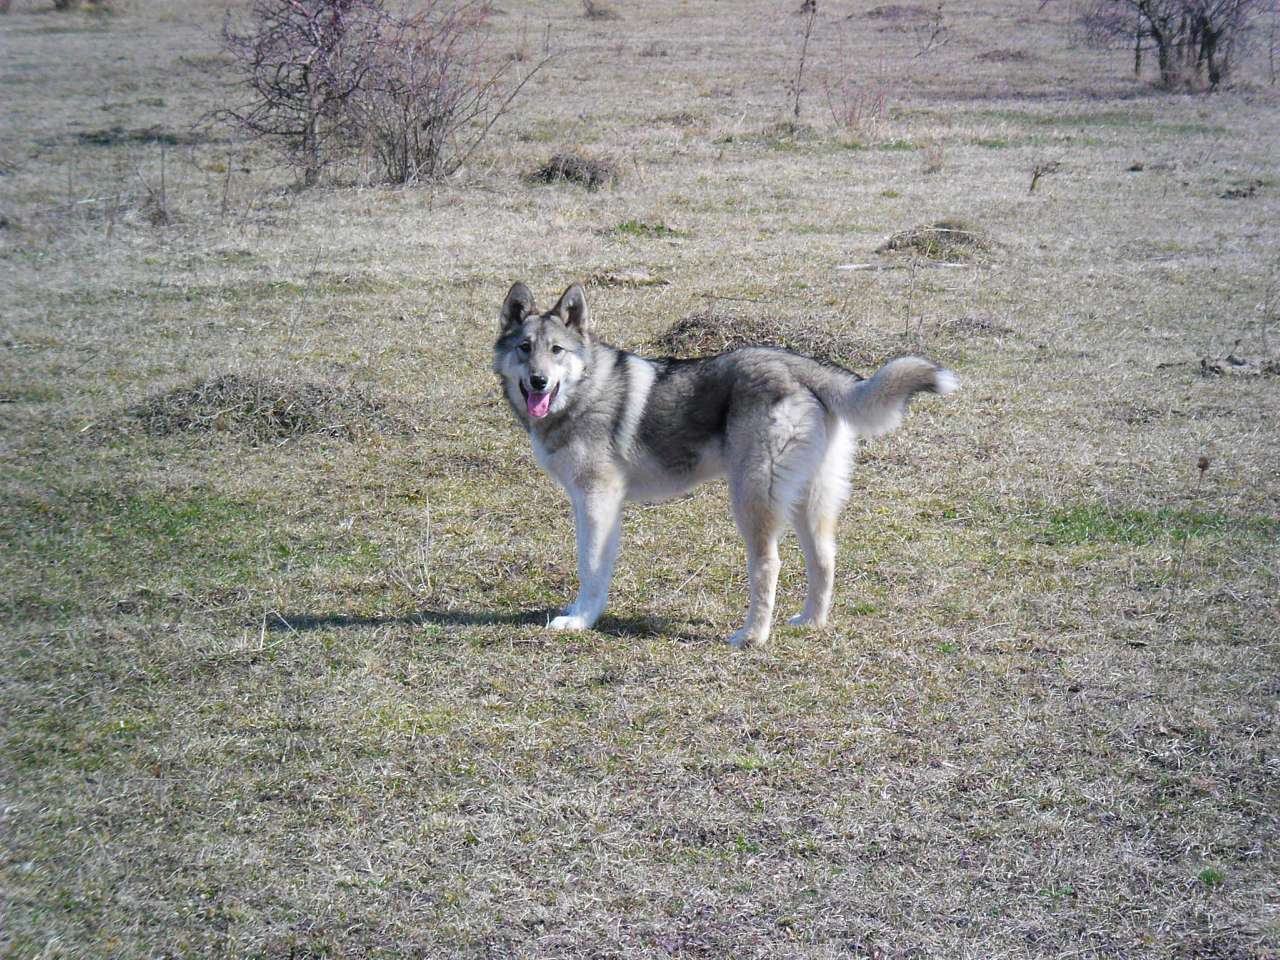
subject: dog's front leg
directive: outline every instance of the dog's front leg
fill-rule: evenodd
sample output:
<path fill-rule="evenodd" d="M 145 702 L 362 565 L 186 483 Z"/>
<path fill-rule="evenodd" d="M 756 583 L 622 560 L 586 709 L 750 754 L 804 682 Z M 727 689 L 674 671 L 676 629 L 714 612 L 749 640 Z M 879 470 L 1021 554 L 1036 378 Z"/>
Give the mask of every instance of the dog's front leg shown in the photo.
<path fill-rule="evenodd" d="M 553 619 L 549 625 L 553 630 L 574 631 L 590 629 L 606 607 L 609 586 L 620 541 L 623 495 L 620 490 L 609 489 L 571 490 L 574 511 L 580 585 L 578 596 L 562 615 Z"/>

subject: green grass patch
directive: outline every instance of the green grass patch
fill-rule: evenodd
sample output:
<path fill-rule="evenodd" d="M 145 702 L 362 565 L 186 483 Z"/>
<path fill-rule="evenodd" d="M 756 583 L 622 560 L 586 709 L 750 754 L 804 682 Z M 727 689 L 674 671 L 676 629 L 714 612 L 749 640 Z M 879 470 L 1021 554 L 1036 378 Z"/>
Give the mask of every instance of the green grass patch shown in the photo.
<path fill-rule="evenodd" d="M 259 586 L 274 577 L 296 577 L 320 569 L 329 574 L 373 570 L 381 560 L 377 546 L 364 537 L 348 533 L 335 538 L 329 524 L 301 526 L 249 503 L 206 490 L 184 492 L 75 490 L 60 497 L 22 496 L 15 498 L 14 508 L 0 519 L 0 539 L 12 546 L 0 562 L 11 588 L 8 603 L 71 613 L 96 597 L 132 594 L 138 599 L 121 601 L 133 606 L 168 596 L 199 597 L 237 587 Z M 35 568 L 42 571 L 37 583 L 25 573 Z"/>
<path fill-rule="evenodd" d="M 1113 508 L 1100 504 L 1079 504 L 1052 510 L 1038 525 L 1038 540 L 1045 543 L 1065 546 L 1104 543 L 1141 545 L 1167 540 L 1182 540 L 1217 533 L 1224 533 L 1261 538 L 1280 537 L 1280 521 L 1265 516 L 1244 517 L 1218 513 L 1161 508 L 1154 510 Z"/>
<path fill-rule="evenodd" d="M 1202 870 L 1196 877 L 1205 888 L 1212 889 L 1221 886 L 1225 881 L 1226 877 L 1223 872 L 1215 868 L 1210 867 Z"/>
<path fill-rule="evenodd" d="M 673 228 L 660 221 L 646 221 L 635 219 L 629 219 L 620 223 L 613 229 L 618 235 L 648 239 L 680 238 L 689 236 L 688 232 Z"/>

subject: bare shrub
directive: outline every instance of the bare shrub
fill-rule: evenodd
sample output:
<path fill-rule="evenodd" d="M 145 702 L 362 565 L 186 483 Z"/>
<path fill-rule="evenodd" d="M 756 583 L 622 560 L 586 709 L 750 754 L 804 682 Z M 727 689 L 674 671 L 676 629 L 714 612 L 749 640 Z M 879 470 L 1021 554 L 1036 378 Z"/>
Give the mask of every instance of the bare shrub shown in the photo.
<path fill-rule="evenodd" d="M 389 11 L 384 0 L 253 0 L 245 25 L 227 18 L 222 39 L 252 93 L 246 105 L 221 110 L 216 116 L 276 148 L 286 163 L 300 172 L 303 185 L 313 186 L 331 163 L 370 150 L 390 181 L 403 183 L 446 176 L 455 171 L 482 140 L 539 64 L 508 92 L 500 89 L 510 57 L 488 69 L 486 22 L 491 8 L 485 0 L 425 0 L 412 12 L 401 15 Z"/>
<path fill-rule="evenodd" d="M 580 153 L 567 153 L 553 155 L 549 160 L 530 175 L 532 181 L 550 183 L 560 181 L 567 181 L 579 184 L 593 190 L 616 183 L 620 178 L 620 171 L 616 163 L 607 159 L 592 158 Z"/>
<path fill-rule="evenodd" d="M 304 185 L 314 185 L 340 148 L 347 133 L 344 105 L 365 78 L 372 46 L 370 34 L 382 5 L 374 0 L 253 0 L 246 25 L 238 25 L 229 14 L 223 28 L 223 43 L 252 93 L 247 105 L 227 108 L 217 115 L 276 149 L 288 165 L 300 171 Z"/>
<path fill-rule="evenodd" d="M 926 175 L 932 175 L 942 171 L 945 163 L 945 147 L 941 141 L 931 140 L 924 145 L 922 155 L 922 172 Z"/>
<path fill-rule="evenodd" d="M 920 46 L 915 56 L 918 58 L 926 55 L 949 42 L 951 34 L 945 20 L 944 0 L 938 0 L 937 4 L 928 13 L 925 23 L 916 28 L 916 33 Z"/>
<path fill-rule="evenodd" d="M 601 20 L 614 20 L 619 19 L 619 14 L 610 6 L 597 0 L 582 0 L 583 13 L 588 19 Z"/>
<path fill-rule="evenodd" d="M 346 103 L 351 126 L 361 134 L 391 183 L 406 183 L 439 179 L 456 172 L 506 109 L 520 86 L 510 93 L 499 89 L 507 64 L 502 62 L 487 70 L 487 4 L 434 4 L 421 12 L 403 17 L 382 14 L 371 50 L 367 52 L 368 74 Z"/>
<path fill-rule="evenodd" d="M 874 139 L 880 131 L 887 114 L 888 93 L 884 86 L 877 83 L 861 83 L 847 77 L 840 81 L 827 83 L 825 91 L 827 104 L 833 120 L 838 128 L 856 139 Z"/>
<path fill-rule="evenodd" d="M 1086 0 L 1077 16 L 1088 41 L 1103 47 L 1132 46 L 1135 77 L 1141 74 L 1144 53 L 1154 50 L 1162 86 L 1171 89 L 1206 84 L 1212 90 L 1229 78 L 1232 66 L 1259 15 L 1271 11 L 1271 0 Z"/>

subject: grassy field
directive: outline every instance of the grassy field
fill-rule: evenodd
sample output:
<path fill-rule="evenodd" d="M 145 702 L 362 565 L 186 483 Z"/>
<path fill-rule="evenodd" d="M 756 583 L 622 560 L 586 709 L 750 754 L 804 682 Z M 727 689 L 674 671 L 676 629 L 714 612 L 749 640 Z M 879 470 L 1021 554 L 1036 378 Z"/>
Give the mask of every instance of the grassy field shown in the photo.
<path fill-rule="evenodd" d="M 920 15 L 824 0 L 808 51 L 798 123 L 791 95 L 804 24 L 796 2 L 616 2 L 617 19 L 587 19 L 579 2 L 506 3 L 494 22 L 500 47 L 555 56 L 462 174 L 437 188 L 382 188 L 354 167 L 312 191 L 295 191 L 267 154 L 190 121 L 237 94 L 216 41 L 222 5 L 131 0 L 109 17 L 17 0 L 0 24 L 0 956 L 11 957 L 1147 957 L 1263 960 L 1280 956 L 1280 429 L 1280 100 L 1261 63 L 1245 63 L 1236 89 L 1211 95 L 1164 94 L 1129 76 L 1129 55 L 1077 48 L 1063 8 L 984 0 L 948 14 L 948 43 L 927 52 Z M 898 353 L 922 351 L 959 372 L 961 393 L 916 404 L 901 432 L 863 447 L 842 526 L 834 624 L 818 634 L 780 626 L 769 648 L 739 655 L 723 644 L 745 610 L 744 556 L 721 483 L 671 505 L 630 507 L 609 616 L 586 635 L 549 635 L 543 624 L 575 589 L 571 512 L 512 424 L 489 367 L 500 299 L 521 278 L 545 301 L 582 279 L 601 334 L 622 347 L 659 353 L 681 330 L 691 351 L 745 338 L 802 344 L 866 372 Z M 946 218 L 964 220 L 991 241 L 947 268 L 877 249 L 893 234 Z M 597 191 L 528 179 L 556 152 L 616 163 L 620 181 Z M 803 564 L 788 540 L 778 603 L 784 617 L 802 604 Z M 829 103 L 864 105 L 856 123 L 839 122 Z"/>

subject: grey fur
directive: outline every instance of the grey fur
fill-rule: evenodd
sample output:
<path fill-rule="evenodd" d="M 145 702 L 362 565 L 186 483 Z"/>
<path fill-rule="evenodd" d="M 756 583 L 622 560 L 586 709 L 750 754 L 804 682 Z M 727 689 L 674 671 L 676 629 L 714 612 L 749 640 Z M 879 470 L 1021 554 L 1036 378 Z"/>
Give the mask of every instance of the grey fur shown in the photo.
<path fill-rule="evenodd" d="M 786 522 L 795 528 L 805 554 L 809 588 L 805 611 L 792 621 L 824 625 L 829 611 L 834 565 L 834 532 L 837 515 L 848 494 L 848 476 L 857 436 L 874 436 L 896 428 L 915 392 L 949 393 L 958 386 L 953 374 L 919 357 L 894 359 L 867 381 L 840 367 L 779 349 L 749 347 L 702 359 L 644 359 L 599 341 L 591 333 L 585 295 L 576 283 L 567 289 L 553 309 L 539 314 L 526 286 L 513 285 L 500 311 L 501 330 L 494 349 L 494 367 L 518 423 L 529 433 L 539 464 L 565 487 L 573 504 L 578 540 L 580 591 L 577 600 L 550 625 L 563 630 L 588 629 L 603 611 L 621 529 L 623 500 L 657 500 L 676 495 L 711 477 L 728 475 L 737 523 L 747 542 L 751 600 L 746 623 L 730 640 L 736 647 L 765 642 L 770 631 L 777 574 L 777 538 Z"/>

